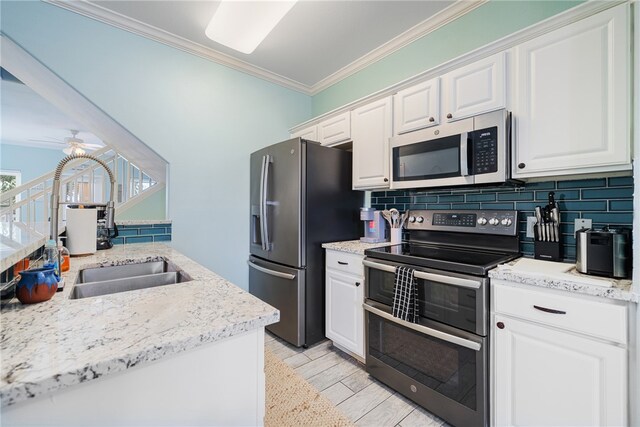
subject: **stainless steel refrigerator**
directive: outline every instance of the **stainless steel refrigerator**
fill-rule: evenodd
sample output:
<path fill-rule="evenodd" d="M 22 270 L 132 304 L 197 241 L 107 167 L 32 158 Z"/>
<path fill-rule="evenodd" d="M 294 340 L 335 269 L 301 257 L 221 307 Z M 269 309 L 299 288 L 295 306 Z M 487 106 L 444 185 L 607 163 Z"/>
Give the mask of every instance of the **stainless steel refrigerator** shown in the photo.
<path fill-rule="evenodd" d="M 358 238 L 360 228 L 358 213 L 363 200 L 362 192 L 352 191 L 352 152 L 322 146 L 318 143 L 296 138 L 267 147 L 251 154 L 250 232 L 249 289 L 252 294 L 280 310 L 280 321 L 266 328 L 295 346 L 308 346 L 324 339 L 324 318 L 325 296 L 323 243 Z"/>

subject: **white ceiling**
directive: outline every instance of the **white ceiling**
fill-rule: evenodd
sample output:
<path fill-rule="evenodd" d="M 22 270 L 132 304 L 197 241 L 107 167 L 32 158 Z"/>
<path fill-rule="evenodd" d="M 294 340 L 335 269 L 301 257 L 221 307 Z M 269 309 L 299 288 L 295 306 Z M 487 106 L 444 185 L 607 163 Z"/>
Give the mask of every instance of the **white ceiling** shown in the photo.
<path fill-rule="evenodd" d="M 436 27 L 482 4 L 485 0 L 421 0 L 417 1 L 391 0 L 300 0 L 252 54 L 242 54 L 210 40 L 205 36 L 204 31 L 219 2 L 214 0 L 91 0 L 44 0 L 51 3 L 233 67 L 307 93 L 314 93 L 349 74 L 358 70 L 357 63 L 364 65 L 387 54 Z M 82 124 L 68 117 L 26 86 L 12 81 L 2 80 L 0 90 L 1 117 L 0 137 L 3 144 L 16 144 L 56 149 L 65 148 L 64 138 L 71 136 L 70 129 L 80 130 L 78 137 L 91 144 L 102 144 L 99 138 L 84 129 Z"/>
<path fill-rule="evenodd" d="M 224 63 L 307 93 L 315 93 L 354 71 L 354 63 L 370 63 L 374 52 L 389 53 L 442 24 L 482 4 L 485 0 L 412 0 L 360 0 L 356 1 L 312 0 L 300 0 L 252 54 L 244 54 L 207 39 L 205 29 L 219 1 L 165 0 L 71 0 L 44 0 L 59 6 L 174 46 Z M 425 29 L 422 33 L 416 29 Z"/>
<path fill-rule="evenodd" d="M 83 125 L 75 120 L 71 119 L 25 85 L 11 81 L 4 80 L 0 81 L 0 141 L 4 144 L 10 144 L 62 150 L 68 146 L 63 139 L 71 136 L 70 129 L 80 130 L 77 136 L 86 143 L 104 145 L 101 140 L 91 133 L 83 129 Z"/>

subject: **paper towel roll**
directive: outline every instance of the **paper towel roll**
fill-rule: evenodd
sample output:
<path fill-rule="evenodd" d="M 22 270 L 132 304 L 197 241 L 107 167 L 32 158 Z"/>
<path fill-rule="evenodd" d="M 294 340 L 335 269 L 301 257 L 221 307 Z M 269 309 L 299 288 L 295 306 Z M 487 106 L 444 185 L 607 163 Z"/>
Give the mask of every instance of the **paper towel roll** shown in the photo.
<path fill-rule="evenodd" d="M 97 209 L 67 208 L 66 213 L 66 227 L 67 241 L 66 246 L 71 255 L 81 255 L 94 254 L 97 249 Z"/>

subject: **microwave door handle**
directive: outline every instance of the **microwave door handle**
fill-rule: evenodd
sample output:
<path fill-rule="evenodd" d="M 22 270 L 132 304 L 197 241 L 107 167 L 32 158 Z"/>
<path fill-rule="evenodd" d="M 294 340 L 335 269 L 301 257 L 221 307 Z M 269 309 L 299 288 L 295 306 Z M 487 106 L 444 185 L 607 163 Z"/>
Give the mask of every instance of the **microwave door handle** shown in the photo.
<path fill-rule="evenodd" d="M 363 308 L 368 311 L 391 322 L 429 336 L 476 351 L 480 351 L 481 347 L 481 344 L 470 340 L 453 335 L 431 328 L 418 324 L 405 321 L 395 317 L 387 312 L 371 306 L 363 302 Z"/>
<path fill-rule="evenodd" d="M 461 137 L 460 144 L 460 172 L 461 176 L 469 176 L 468 157 L 468 132 L 463 132 L 460 137 Z"/>
<path fill-rule="evenodd" d="M 479 289 L 482 285 L 481 281 L 478 281 L 467 279 L 449 276 L 431 273 L 416 270 L 414 273 L 414 277 L 418 279 L 429 280 L 434 282 L 450 284 L 456 286 L 464 287 L 474 289 Z M 363 263 L 364 266 L 390 273 L 395 273 L 395 267 L 390 265 L 373 262 L 368 260 L 364 260 Z"/>

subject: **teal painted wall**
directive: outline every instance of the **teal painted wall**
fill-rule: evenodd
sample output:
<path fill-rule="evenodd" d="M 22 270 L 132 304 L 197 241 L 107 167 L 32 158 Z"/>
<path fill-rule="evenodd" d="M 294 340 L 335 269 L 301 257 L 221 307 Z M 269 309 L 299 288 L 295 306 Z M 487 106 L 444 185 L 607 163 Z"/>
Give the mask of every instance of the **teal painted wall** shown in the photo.
<path fill-rule="evenodd" d="M 116 220 L 119 221 L 125 220 L 152 219 L 162 220 L 167 219 L 165 214 L 166 200 L 166 191 L 161 190 L 157 192 L 147 197 L 147 198 L 126 210 L 122 211 L 116 210 Z"/>
<path fill-rule="evenodd" d="M 311 98 L 198 57 L 42 2 L 23 2 L 1 1 L 2 31 L 163 157 L 170 163 L 169 217 L 173 223 L 173 247 L 242 287 L 247 288 L 248 275 L 246 261 L 249 251 L 249 156 L 251 152 L 288 137 L 288 128 L 311 117 Z"/>
<path fill-rule="evenodd" d="M 457 57 L 566 10 L 581 3 L 582 1 L 557 0 L 539 1 L 502 1 L 492 0 L 446 25 L 428 34 L 399 50 L 313 96 L 313 116 L 317 116 L 409 78 Z"/>
<path fill-rule="evenodd" d="M 0 142 L 0 169 L 16 170 L 21 172 L 21 182 L 22 184 L 53 171 L 58 163 L 65 155 L 60 149 L 52 149 L 18 146 L 20 145 L 7 144 Z"/>

